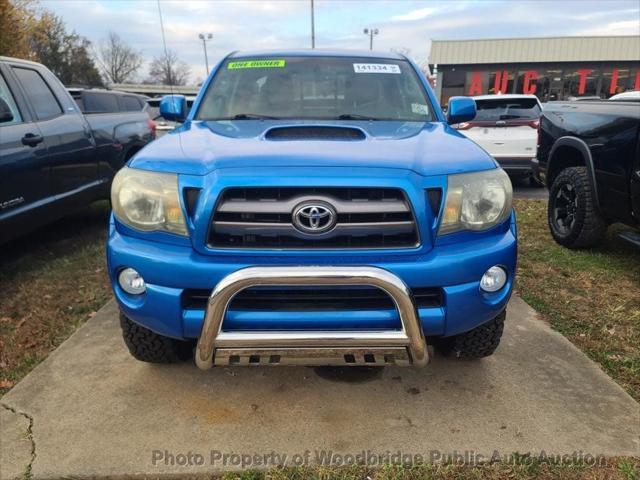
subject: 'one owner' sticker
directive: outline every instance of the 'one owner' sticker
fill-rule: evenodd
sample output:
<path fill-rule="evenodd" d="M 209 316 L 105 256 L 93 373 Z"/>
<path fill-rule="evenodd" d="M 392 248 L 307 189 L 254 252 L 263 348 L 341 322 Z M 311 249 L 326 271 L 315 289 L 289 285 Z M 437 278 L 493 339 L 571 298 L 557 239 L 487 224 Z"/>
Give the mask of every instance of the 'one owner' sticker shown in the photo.
<path fill-rule="evenodd" d="M 276 60 L 258 60 L 240 61 L 230 62 L 228 65 L 228 69 L 237 69 L 260 68 L 285 68 L 285 59 L 278 59 Z"/>
<path fill-rule="evenodd" d="M 400 74 L 401 72 L 400 67 L 395 64 L 372 64 L 354 63 L 353 65 L 355 73 L 383 73 Z"/>

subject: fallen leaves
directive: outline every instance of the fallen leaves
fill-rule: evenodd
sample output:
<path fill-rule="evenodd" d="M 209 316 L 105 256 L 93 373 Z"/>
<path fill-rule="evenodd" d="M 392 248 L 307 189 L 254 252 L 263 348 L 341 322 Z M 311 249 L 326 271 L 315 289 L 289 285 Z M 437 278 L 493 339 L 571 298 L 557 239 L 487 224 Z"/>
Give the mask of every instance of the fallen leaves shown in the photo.
<path fill-rule="evenodd" d="M 14 386 L 14 382 L 11 381 L 7 379 L 0 379 L 0 388 L 5 389 L 11 388 Z"/>
<path fill-rule="evenodd" d="M 106 222 L 109 212 L 108 202 L 66 218 L 4 246 L 0 254 L 0 291 L 4 292 L 0 306 L 0 348 L 2 361 L 0 365 L 5 380 L 0 380 L 0 389 L 8 389 L 71 334 L 81 324 L 89 318 L 110 298 L 111 293 L 107 276 L 104 251 L 106 235 Z"/>

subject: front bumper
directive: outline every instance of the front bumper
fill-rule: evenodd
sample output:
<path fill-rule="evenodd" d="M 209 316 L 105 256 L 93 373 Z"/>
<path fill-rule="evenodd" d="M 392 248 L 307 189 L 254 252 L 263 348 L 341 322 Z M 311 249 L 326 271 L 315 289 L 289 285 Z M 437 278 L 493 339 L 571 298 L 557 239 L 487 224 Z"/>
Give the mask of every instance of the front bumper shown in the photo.
<path fill-rule="evenodd" d="M 515 217 L 512 213 L 511 221 L 489 232 L 460 234 L 457 239 L 436 244 L 430 251 L 406 255 L 381 254 L 376 256 L 354 254 L 347 259 L 326 255 L 309 257 L 304 255 L 202 255 L 189 246 L 148 241 L 120 233 L 112 219 L 107 251 L 109 271 L 114 292 L 121 309 L 130 319 L 162 335 L 182 339 L 195 339 L 201 336 L 205 318 L 205 310 L 188 308 L 183 303 L 183 293 L 188 289 L 212 290 L 228 275 L 248 267 L 294 267 L 308 265 L 327 267 L 377 267 L 395 275 L 410 288 L 437 287 L 442 289 L 443 301 L 440 306 L 416 309 L 420 324 L 425 336 L 449 336 L 468 331 L 492 319 L 504 309 L 510 296 L 514 281 L 517 250 Z M 401 330 L 401 321 L 397 310 L 390 310 L 297 312 L 231 311 L 224 316 L 224 331 L 284 330 L 301 331 L 335 331 L 348 324 L 350 330 Z M 145 278 L 147 289 L 143 295 L 133 296 L 124 292 L 117 284 L 117 273 L 124 267 L 133 267 Z M 480 277 L 493 265 L 502 265 L 508 273 L 508 283 L 500 291 L 490 294 L 479 290 Z"/>
<path fill-rule="evenodd" d="M 537 159 L 530 157 L 516 157 L 510 156 L 504 157 L 498 156 L 494 156 L 495 159 L 499 164 L 503 170 L 510 174 L 531 174 L 536 173 L 538 165 Z"/>
<path fill-rule="evenodd" d="M 282 267 L 266 266 L 241 269 L 227 276 L 216 286 L 209 299 L 203 327 L 196 350 L 196 364 L 202 369 L 209 369 L 215 364 L 229 365 L 238 364 L 245 365 L 258 364 L 335 365 L 366 363 L 426 365 L 429 357 L 425 339 L 409 289 L 401 279 L 385 270 L 375 267 L 322 267 L 314 266 Z M 401 328 L 397 330 L 297 331 L 261 331 L 223 332 L 223 322 L 229 305 L 234 296 L 244 289 L 257 286 L 327 286 L 371 286 L 382 289 L 391 297 L 399 315 Z"/>

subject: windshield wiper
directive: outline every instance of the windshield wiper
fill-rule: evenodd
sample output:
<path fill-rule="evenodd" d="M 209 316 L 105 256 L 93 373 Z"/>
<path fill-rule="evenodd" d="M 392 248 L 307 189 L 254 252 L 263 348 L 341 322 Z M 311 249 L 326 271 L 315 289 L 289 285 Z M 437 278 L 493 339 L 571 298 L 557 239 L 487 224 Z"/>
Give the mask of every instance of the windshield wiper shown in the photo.
<path fill-rule="evenodd" d="M 357 114 L 349 113 L 347 114 L 342 114 L 337 117 L 338 120 L 380 120 L 376 118 L 371 116 Z"/>
<path fill-rule="evenodd" d="M 236 120 L 257 119 L 278 119 L 278 117 L 259 114 L 247 113 L 239 113 L 230 118 Z"/>

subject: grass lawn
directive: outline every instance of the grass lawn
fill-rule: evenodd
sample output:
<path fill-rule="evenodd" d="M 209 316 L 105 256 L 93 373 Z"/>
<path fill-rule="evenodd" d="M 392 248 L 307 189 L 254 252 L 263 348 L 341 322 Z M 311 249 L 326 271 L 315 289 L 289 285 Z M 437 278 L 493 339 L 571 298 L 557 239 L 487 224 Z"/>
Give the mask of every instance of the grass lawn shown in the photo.
<path fill-rule="evenodd" d="M 389 465 L 374 469 L 358 466 L 341 468 L 321 467 L 303 467 L 276 469 L 265 471 L 248 471 L 240 473 L 230 473 L 220 477 L 224 480 L 402 480 L 502 480 L 506 479 L 517 480 L 541 479 L 568 480 L 586 479 L 591 480 L 637 480 L 640 464 L 637 459 L 608 459 L 605 464 L 597 466 L 589 466 L 579 463 L 568 463 L 562 464 L 525 461 L 511 465 L 504 463 L 489 463 L 476 466 L 430 464 L 413 466 Z"/>
<path fill-rule="evenodd" d="M 105 245 L 109 206 L 105 201 L 2 246 L 0 250 L 0 366 L 0 395 L 7 391 L 98 310 L 111 296 L 106 270 Z"/>
<path fill-rule="evenodd" d="M 557 329 L 595 361 L 636 399 L 640 401 L 640 252 L 616 237 L 621 228 L 613 227 L 602 246 L 589 250 L 573 251 L 557 246 L 550 237 L 546 222 L 546 201 L 518 200 L 515 204 L 518 215 L 520 244 L 517 292 Z M 106 270 L 104 251 L 109 210 L 107 202 L 101 202 L 83 211 L 3 246 L 0 256 L 0 393 L 5 393 L 84 322 L 111 297 Z M 372 471 L 360 467 L 347 469 L 323 468 L 276 469 L 268 472 L 246 472 L 240 475 L 231 474 L 224 478 L 259 479 L 365 479 L 454 479 L 603 478 L 640 480 L 638 461 L 631 459 L 609 459 L 606 465 L 594 468 L 578 464 L 560 465 L 534 463 L 529 465 L 489 464 L 476 467 L 456 466 L 383 467 Z"/>
<path fill-rule="evenodd" d="M 517 290 L 524 300 L 540 312 L 553 327 L 564 335 L 595 361 L 633 397 L 640 402 L 640 251 L 616 236 L 623 228 L 616 226 L 610 228 L 605 242 L 595 249 L 574 251 L 559 246 L 551 239 L 546 220 L 546 202 L 530 200 L 516 201 L 519 231 L 519 260 Z"/>
<path fill-rule="evenodd" d="M 240 473 L 231 473 L 221 476 L 222 480 L 393 480 L 502 480 L 506 479 L 517 480 L 539 479 L 570 480 L 584 479 L 595 480 L 637 480 L 639 464 L 637 460 L 629 459 L 608 459 L 605 464 L 590 467 L 580 463 L 542 463 L 535 461 L 524 461 L 511 465 L 504 463 L 489 463 L 476 466 L 431 464 L 414 466 L 390 465 L 375 469 L 357 466 L 341 468 L 319 467 L 276 468 L 266 471 L 248 471 Z"/>

